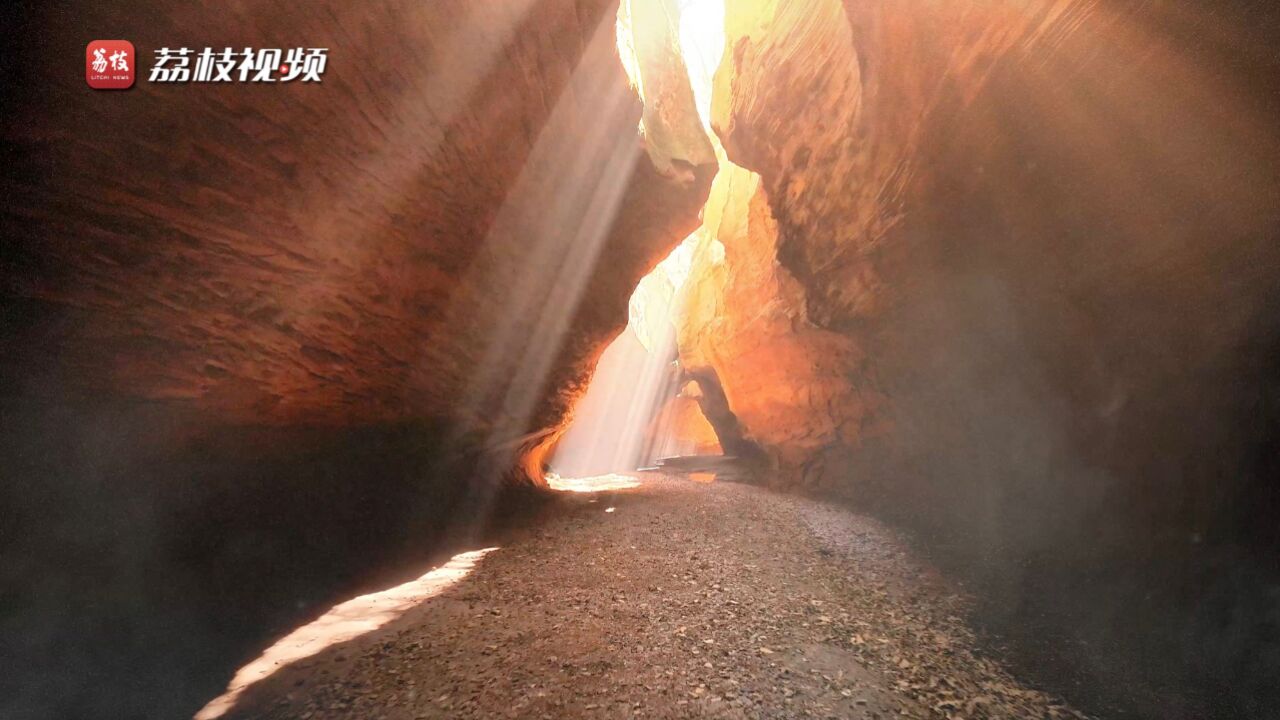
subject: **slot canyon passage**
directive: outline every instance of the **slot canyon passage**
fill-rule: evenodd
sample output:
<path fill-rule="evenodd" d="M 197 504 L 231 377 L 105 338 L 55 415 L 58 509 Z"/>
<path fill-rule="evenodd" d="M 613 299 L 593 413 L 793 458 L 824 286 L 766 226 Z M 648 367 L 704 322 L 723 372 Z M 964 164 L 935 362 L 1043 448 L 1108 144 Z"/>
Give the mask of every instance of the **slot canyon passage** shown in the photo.
<path fill-rule="evenodd" d="M 451 718 L 458 717 L 1273 718 L 1280 710 L 1280 8 L 1263 1 L 1030 0 L 460 0 L 278 3 L 97 0 L 5 7 L 3 238 L 0 250 L 0 716 L 7 718 Z M 159 48 L 328 48 L 322 82 L 148 82 L 151 59 Z M 75 65 L 95 38 L 128 38 L 138 50 L 139 81 L 128 91 L 91 91 Z"/>

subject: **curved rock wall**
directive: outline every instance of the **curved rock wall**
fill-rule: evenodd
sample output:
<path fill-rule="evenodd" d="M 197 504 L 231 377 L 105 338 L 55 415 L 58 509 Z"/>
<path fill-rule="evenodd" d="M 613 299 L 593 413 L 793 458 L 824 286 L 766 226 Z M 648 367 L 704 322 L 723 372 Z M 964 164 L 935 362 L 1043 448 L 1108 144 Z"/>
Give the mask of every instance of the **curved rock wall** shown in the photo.
<path fill-rule="evenodd" d="M 715 181 L 704 217 L 704 233 L 724 244 L 722 256 L 707 250 L 696 256 L 681 317 L 679 345 L 682 365 L 694 372 L 707 367 L 717 377 L 732 413 L 731 427 L 726 429 L 741 446 L 743 433 L 766 448 L 773 472 L 763 474 L 772 483 L 794 487 L 808 467 L 842 437 L 856 444 L 861 410 L 849 372 L 859 366 L 859 352 L 852 339 L 818 327 L 809 320 L 804 305 L 804 289 L 777 260 L 777 227 L 758 176 L 726 161 Z"/>
<path fill-rule="evenodd" d="M 938 552 L 985 584 L 992 622 L 1038 643 L 1095 648 L 1070 659 L 1031 657 L 1050 680 L 1102 684 L 1083 698 L 1101 712 L 1113 702 L 1161 717 L 1200 717 L 1210 710 L 1197 698 L 1219 696 L 1224 717 L 1250 717 L 1275 704 L 1264 679 L 1276 666 L 1265 639 L 1280 620 L 1264 598 L 1274 591 L 1277 493 L 1271 456 L 1277 435 L 1275 301 L 1280 284 L 1278 147 L 1273 12 L 1258 3 L 1234 3 L 1212 12 L 1125 2 L 729 2 L 726 52 L 716 81 L 713 120 L 729 160 L 726 218 L 708 228 L 724 245 L 725 264 L 702 272 L 681 331 L 682 360 L 714 366 L 747 436 L 761 444 L 778 465 L 780 483 L 843 495 L 907 522 Z"/>
<path fill-rule="evenodd" d="M 2 680 L 4 716 L 187 716 L 223 686 L 236 661 L 268 632 L 409 558 L 419 563 L 443 541 L 465 541 L 498 501 L 497 479 L 509 473 L 533 432 L 559 423 L 603 346 L 626 322 L 626 301 L 639 278 L 694 228 L 712 172 L 684 154 L 682 167 L 657 171 L 637 130 L 642 111 L 615 49 L 616 3 L 605 0 L 434 1 L 345 4 L 94 2 L 5 13 L 16 39 L 6 54 L 3 245 L 0 249 L 0 504 L 7 509 L 0 567 L 7 588 L 21 588 L 3 617 L 4 666 L 27 668 Z M 321 84 L 139 83 L 126 92 L 92 92 L 75 71 L 87 41 L 126 38 L 142 53 L 144 74 L 157 47 L 329 47 L 329 63 Z M 674 123 L 681 115 L 670 100 L 663 115 Z"/>
<path fill-rule="evenodd" d="M 753 218 L 752 240 L 743 240 L 736 224 L 722 229 L 727 256 L 755 254 L 751 260 L 731 264 L 733 298 L 716 332 L 741 336 L 717 342 L 723 354 L 757 347 L 758 359 L 717 365 L 720 374 L 759 378 L 753 387 L 730 393 L 734 406 L 746 414 L 748 427 L 778 458 L 783 483 L 828 488 L 841 481 L 826 469 L 845 467 L 850 457 L 837 447 L 860 449 L 865 439 L 883 436 L 889 422 L 875 371 L 862 362 L 867 352 L 864 325 L 882 316 L 892 298 L 881 271 L 883 247 L 898 234 L 909 195 L 933 169 L 919 155 L 925 137 L 974 95 L 997 58 L 1017 43 L 1028 43 L 1071 18 L 1069 2 L 1026 4 L 948 3 L 926 8 L 893 3 L 763 2 L 727 2 L 726 52 L 715 82 L 712 119 L 730 161 L 759 175 L 760 189 L 747 188 L 752 176 L 731 166 L 723 193 L 735 204 L 756 203 L 754 210 L 726 209 L 724 215 Z M 771 309 L 773 330 L 755 309 L 762 305 Z M 752 408 L 767 396 L 776 396 L 767 408 Z M 704 341 L 690 336 L 690 348 Z"/>
<path fill-rule="evenodd" d="M 145 54 L 162 45 L 235 43 L 269 47 L 301 42 L 334 48 L 324 83 L 271 86 L 236 84 L 171 85 L 142 82 L 126 93 L 90 93 L 34 67 L 21 121 L 8 126 L 15 172 L 5 189 L 16 210 L 6 214 L 6 295 L 27 306 L 21 326 L 5 334 L 6 355 L 26 362 L 7 375 L 18 393 L 39 388 L 170 401 L 217 413 L 220 420 L 251 423 L 347 425 L 446 414 L 456 389 L 469 380 L 467 360 L 480 354 L 487 328 L 462 333 L 450 311 L 460 284 L 493 280 L 472 268 L 490 256 L 530 259 L 528 228 L 490 228 L 504 205 L 546 206 L 536 181 L 515 185 L 528 160 L 550 165 L 560 158 L 532 157 L 556 108 L 559 134 L 584 135 L 599 118 L 596 95 L 615 94 L 627 83 L 613 50 L 613 10 L 609 3 L 523 1 L 498 5 L 442 2 L 301 13 L 254 2 L 236 7 L 192 4 L 140 28 L 127 27 L 123 9 L 99 2 L 73 20 L 57 15 L 35 19 L 54 40 L 47 54 L 79 47 L 81 26 L 120 30 Z M 637 280 L 691 223 L 699 201 L 697 187 L 663 178 L 647 163 L 636 163 L 592 282 L 596 295 L 622 298 L 581 321 L 587 349 L 620 326 L 616 312 Z M 599 69 L 574 95 L 560 96 L 582 62 Z M 634 129 L 641 104 L 632 96 L 626 122 Z"/>

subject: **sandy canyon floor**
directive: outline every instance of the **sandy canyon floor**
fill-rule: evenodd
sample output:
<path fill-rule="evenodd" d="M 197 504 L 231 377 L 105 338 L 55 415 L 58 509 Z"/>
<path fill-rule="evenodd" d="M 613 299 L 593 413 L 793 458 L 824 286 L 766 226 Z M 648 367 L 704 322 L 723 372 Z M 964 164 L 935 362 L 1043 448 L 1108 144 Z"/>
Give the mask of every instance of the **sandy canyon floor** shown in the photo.
<path fill-rule="evenodd" d="M 565 493 L 541 519 L 480 559 L 468 575 L 379 628 L 278 669 L 245 690 L 226 717 L 388 720 L 423 718 L 1083 718 L 1060 700 L 1017 682 L 996 658 L 984 655 L 965 620 L 969 603 L 964 593 L 911 553 L 892 530 L 867 517 L 816 502 L 743 485 L 645 475 L 637 487 L 594 493 Z"/>

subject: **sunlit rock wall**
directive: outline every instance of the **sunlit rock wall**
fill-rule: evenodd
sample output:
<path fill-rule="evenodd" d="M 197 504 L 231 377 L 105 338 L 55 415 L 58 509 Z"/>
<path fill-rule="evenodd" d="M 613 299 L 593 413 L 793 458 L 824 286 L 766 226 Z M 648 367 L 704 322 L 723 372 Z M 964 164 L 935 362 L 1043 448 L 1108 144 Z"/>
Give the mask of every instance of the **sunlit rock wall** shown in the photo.
<path fill-rule="evenodd" d="M 777 227 L 757 175 L 727 162 L 715 181 L 704 217 L 704 233 L 723 244 L 723 252 L 704 251 L 695 256 L 679 328 L 681 362 L 687 369 L 710 368 L 715 370 L 733 413 L 749 437 L 762 444 L 770 456 L 770 471 L 761 476 L 773 483 L 793 486 L 804 477 L 804 469 L 841 440 L 858 443 L 862 408 L 849 375 L 860 364 L 858 346 L 849 338 L 816 326 L 806 316 L 803 288 L 777 260 Z"/>
<path fill-rule="evenodd" d="M 777 461 L 780 483 L 827 489 L 843 482 L 827 468 L 847 466 L 850 449 L 862 451 L 865 441 L 882 437 L 890 424 L 876 370 L 866 363 L 866 324 L 882 316 L 891 299 L 880 268 L 882 247 L 899 229 L 908 195 L 931 169 L 919 159 L 919 147 L 928 132 L 977 91 L 995 59 L 1017 42 L 1028 42 L 1062 19 L 1065 1 L 1037 9 L 986 3 L 945 3 L 927 7 L 900 3 L 778 2 L 727 2 L 726 52 L 715 82 L 713 122 L 731 162 L 754 173 L 732 166 L 710 202 L 737 206 L 723 212 L 734 219 L 721 227 L 731 280 L 719 284 L 725 309 L 708 335 L 697 320 L 687 331 L 690 363 L 714 359 L 735 410 Z"/>
<path fill-rule="evenodd" d="M 650 445 L 648 459 L 652 461 L 670 457 L 696 455 L 720 455 L 722 451 L 715 430 L 704 415 L 692 390 L 687 390 L 683 394 L 669 399 L 655 416 L 648 434 Z"/>
<path fill-rule="evenodd" d="M 696 113 L 690 113 L 695 101 L 679 42 L 680 9 L 677 0 L 621 0 L 618 17 L 619 43 L 631 83 L 645 100 L 642 127 L 647 144 L 658 168 L 664 172 L 686 172 L 701 165 L 714 165 L 715 159 L 712 148 Z"/>
<path fill-rule="evenodd" d="M 726 53 L 715 83 L 714 123 L 731 163 L 715 184 L 707 212 L 709 232 L 724 244 L 725 264 L 700 271 L 680 341 L 685 362 L 714 364 L 746 429 L 778 458 L 786 482 L 847 491 L 847 455 L 830 467 L 816 459 L 825 451 L 861 447 L 869 441 L 895 452 L 920 433 L 928 391 L 963 365 L 994 363 L 991 377 L 972 376 L 972 386 L 1004 398 L 1000 385 L 1024 383 L 1023 370 L 1034 363 L 1046 399 L 1094 453 L 1113 444 L 1124 412 L 1134 412 L 1136 397 L 1186 394 L 1181 411 L 1208 399 L 1190 379 L 1203 370 L 1218 382 L 1250 343 L 1263 342 L 1274 277 L 1275 175 L 1266 168 L 1276 149 L 1265 67 L 1230 52 L 1218 41 L 1248 26 L 1239 14 L 1211 19 L 1114 3 L 1063 2 L 918 4 L 809 2 L 729 2 Z M 1259 35 L 1241 39 L 1245 51 L 1256 48 Z M 1215 39 L 1195 40 L 1197 22 Z M 882 481 L 869 473 L 854 484 Z"/>
<path fill-rule="evenodd" d="M 761 444 L 777 466 L 777 482 L 846 496 L 905 521 L 985 582 L 996 618 L 1034 639 L 1062 633 L 1099 650 L 1067 673 L 1132 681 L 1124 699 L 1154 716 L 1204 717 L 1199 697 L 1225 698 L 1220 706 L 1247 718 L 1275 705 L 1265 679 L 1276 668 L 1274 604 L 1276 531 L 1277 331 L 1279 194 L 1274 11 L 1261 3 L 1232 3 L 1214 10 L 1119 2 L 730 2 L 726 52 L 716 81 L 713 122 L 735 170 L 711 191 L 732 217 L 711 230 L 724 245 L 725 264 L 702 273 L 681 332 L 682 361 L 713 365 L 747 435 Z M 1101 710 L 1116 697 L 1094 688 L 1085 699 Z"/>

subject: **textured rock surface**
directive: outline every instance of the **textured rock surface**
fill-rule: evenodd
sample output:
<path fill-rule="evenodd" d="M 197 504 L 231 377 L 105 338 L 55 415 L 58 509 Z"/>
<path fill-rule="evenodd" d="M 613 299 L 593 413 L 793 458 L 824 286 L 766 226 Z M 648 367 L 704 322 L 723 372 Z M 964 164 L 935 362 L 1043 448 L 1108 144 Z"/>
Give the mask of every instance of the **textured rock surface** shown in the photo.
<path fill-rule="evenodd" d="M 1101 709 L 1113 700 L 1160 717 L 1203 717 L 1203 693 L 1225 717 L 1252 717 L 1275 704 L 1264 679 L 1277 665 L 1264 641 L 1280 621 L 1265 598 L 1275 591 L 1275 510 L 1276 364 L 1280 206 L 1277 177 L 1275 13 L 1260 3 L 1233 3 L 1213 13 L 1126 2 L 945 3 L 813 2 L 731 2 L 725 60 L 717 77 L 714 122 L 730 160 L 744 168 L 715 236 L 724 243 L 725 265 L 704 271 L 680 334 L 683 360 L 713 365 L 745 430 L 779 465 L 780 482 L 847 495 L 912 524 L 989 585 L 993 617 L 1034 645 L 1064 634 L 1063 647 L 1091 647 L 1080 668 L 1034 657 L 1029 662 L 1069 682 L 1111 682 L 1113 694 L 1094 692 Z"/>
<path fill-rule="evenodd" d="M 8 717 L 179 717 L 199 706 L 261 635 L 409 555 L 418 557 L 496 503 L 494 481 L 511 468 L 530 431 L 556 425 L 603 345 L 625 323 L 627 298 L 641 276 L 695 226 L 711 173 L 689 162 L 665 176 L 655 169 L 636 130 L 642 110 L 614 49 L 615 3 L 605 0 L 436 1 L 280 5 L 252 0 L 234 3 L 97 2 L 4 11 L 17 40 L 6 54 L 0 332 L 0 503 L 6 510 L 0 577 L 20 593 L 5 601 L 3 666 L 26 669 L 0 680 L 0 713 Z M 127 92 L 92 92 L 75 71 L 87 41 L 129 38 L 149 65 L 157 47 L 329 47 L 329 64 L 321 84 L 138 84 Z M 536 377 L 508 372 L 522 362 Z M 485 463 L 467 455 L 496 450 Z M 673 100 L 663 117 L 681 117 Z"/>
<path fill-rule="evenodd" d="M 1263 57 L 1245 57 L 1265 31 L 1255 32 L 1238 53 L 1188 37 L 1200 28 L 1244 34 L 1239 14 L 1211 20 L 1112 3 L 951 3 L 930 10 L 893 2 L 730 2 L 726 58 L 717 76 L 714 123 L 732 164 L 713 188 L 708 228 L 724 245 L 725 264 L 701 270 L 681 335 L 686 362 L 713 364 L 748 432 L 777 456 L 790 483 L 847 490 L 846 456 L 820 461 L 823 451 L 918 440 L 945 391 L 1001 395 L 984 413 L 1023 389 L 998 386 L 1041 383 L 1044 399 L 1098 459 L 1116 445 L 1125 418 L 1138 436 L 1149 428 L 1139 414 L 1186 411 L 1212 394 L 1185 381 L 1206 368 L 1217 378 L 1237 367 L 1253 381 L 1260 377 L 1249 342 L 1267 342 L 1265 309 L 1274 295 L 1275 176 L 1266 167 L 1277 151 Z M 956 378 L 985 361 L 1004 376 Z M 1139 409 L 1138 395 L 1177 407 Z M 1152 449 L 1172 445 L 1164 435 L 1141 441 Z"/>
<path fill-rule="evenodd" d="M 144 54 L 161 45 L 235 43 L 267 47 L 300 42 L 334 48 L 323 85 L 169 85 L 141 82 L 129 93 L 91 93 L 51 74 L 31 78 L 21 123 L 10 124 L 8 158 L 21 174 L 7 184 L 5 291 L 42 320 L 4 335 L 6 354 L 25 362 L 7 374 L 16 383 L 72 388 L 80 392 L 183 402 L 234 422 L 349 425 L 443 414 L 464 384 L 490 328 L 457 327 L 463 313 L 449 313 L 462 284 L 495 280 L 474 266 L 493 256 L 526 260 L 531 238 L 516 226 L 489 232 L 502 205 L 547 202 L 547 196 L 507 198 L 557 103 L 569 105 L 556 132 L 583 136 L 599 118 L 598 96 L 561 96 L 598 26 L 605 38 L 584 61 L 609 77 L 591 86 L 604 94 L 626 83 L 613 49 L 610 2 L 524 1 L 499 5 L 386 3 L 382 8 L 282 10 L 261 3 L 192 5 L 136 29 L 123 27 L 124 9 L 96 3 L 74 18 L 55 15 L 35 21 L 54 42 L 47 56 L 83 44 L 73 27 L 121 28 Z M 629 288 L 692 224 L 699 200 L 698 189 L 660 177 L 648 163 L 637 163 L 586 297 L 589 312 L 568 331 L 574 354 L 592 356 L 600 339 L 617 330 Z M 634 129 L 641 107 L 633 97 L 626 124 Z M 560 363 L 582 373 L 578 356 Z M 501 285 L 477 290 L 503 298 Z"/>
<path fill-rule="evenodd" d="M 669 399 L 656 415 L 649 433 L 655 439 L 653 457 L 660 458 L 681 455 L 718 455 L 723 453 L 714 429 L 698 404 L 695 391 L 687 390 L 680 395 Z"/>
<path fill-rule="evenodd" d="M 989 3 L 951 3 L 929 8 L 882 2 L 840 4 L 834 0 L 780 3 L 745 1 L 727 3 L 726 55 L 716 78 L 712 119 L 730 160 L 755 174 L 730 165 L 711 201 L 724 204 L 724 220 L 716 231 L 725 245 L 730 280 L 714 281 L 711 315 L 695 310 L 685 334 L 691 362 L 711 360 L 729 388 L 731 405 L 779 464 L 781 482 L 828 488 L 842 481 L 832 472 L 849 464 L 847 449 L 860 450 L 865 439 L 883 437 L 889 422 L 874 369 L 866 364 L 866 323 L 882 316 L 891 296 L 881 272 L 881 246 L 894 238 L 910 195 L 932 169 L 922 160 L 920 146 L 931 130 L 950 121 L 951 111 L 971 99 L 995 61 L 1015 43 L 1027 43 L 1071 18 L 1066 1 L 1031 8 Z"/>
<path fill-rule="evenodd" d="M 804 468 L 842 439 L 859 443 L 863 408 L 850 377 L 860 366 L 859 350 L 852 339 L 818 327 L 807 319 L 803 289 L 777 259 L 777 228 L 757 175 L 727 164 L 715 181 L 705 217 L 705 231 L 724 244 L 723 258 L 707 251 L 696 258 L 680 329 L 681 362 L 690 369 L 710 368 L 718 378 L 741 433 L 764 446 L 780 473 L 767 475 L 771 482 L 793 487 L 804 478 Z"/>
<path fill-rule="evenodd" d="M 673 67 L 659 68 L 665 111 L 653 113 L 650 144 L 668 178 L 644 161 L 639 138 L 610 146 L 578 141 L 640 120 L 610 46 L 593 33 L 614 23 L 609 2 L 559 0 L 489 3 L 442 1 L 283 9 L 267 3 L 89 4 L 17 18 L 4 132 L 0 446 L 8 524 L 1 579 L 24 590 L 3 628 L 39 681 L 4 677 L 8 715 L 175 715 L 192 705 L 192 689 L 173 668 L 219 666 L 240 654 L 262 607 L 307 609 L 394 545 L 420 549 L 442 518 L 490 506 L 492 488 L 467 484 L 471 472 L 496 476 L 518 449 L 544 450 L 603 342 L 620 328 L 635 280 L 694 225 L 708 173 L 685 165 L 700 157 Z M 707 211 L 724 259 L 701 270 L 679 338 L 686 367 L 713 369 L 744 435 L 765 447 L 781 484 L 845 493 L 907 520 L 971 566 L 1011 625 L 1038 639 L 1065 628 L 1097 650 L 1086 669 L 1040 665 L 1064 683 L 1105 676 L 1160 717 L 1204 717 L 1204 697 L 1228 715 L 1255 716 L 1274 706 L 1275 650 L 1246 639 L 1275 636 L 1277 373 L 1277 124 L 1274 16 L 1240 2 L 1207 11 L 1122 1 L 945 2 L 730 0 L 725 60 L 715 86 L 714 124 L 731 162 Z M 92 37 L 128 37 L 139 47 L 308 44 L 336 48 L 323 86 L 141 85 L 126 93 L 91 93 L 67 67 Z M 617 222 L 590 232 L 590 258 L 555 243 L 564 213 L 616 202 Z M 479 446 L 506 451 L 495 463 L 449 464 L 440 457 Z M 100 647 L 75 646 L 85 625 L 101 635 Z"/>
<path fill-rule="evenodd" d="M 627 68 L 631 81 L 645 99 L 642 126 L 653 157 L 659 168 L 665 172 L 715 163 L 712 147 L 697 115 L 688 112 L 695 102 L 685 64 L 681 55 L 679 32 L 680 9 L 676 0 L 622 0 L 619 15 L 619 29 L 622 45 L 634 53 L 635 66 Z"/>

